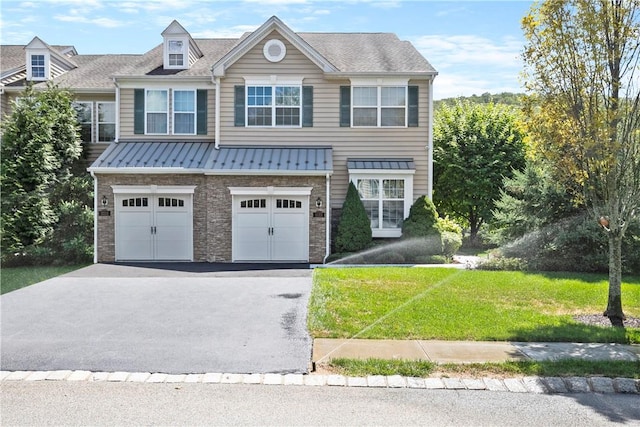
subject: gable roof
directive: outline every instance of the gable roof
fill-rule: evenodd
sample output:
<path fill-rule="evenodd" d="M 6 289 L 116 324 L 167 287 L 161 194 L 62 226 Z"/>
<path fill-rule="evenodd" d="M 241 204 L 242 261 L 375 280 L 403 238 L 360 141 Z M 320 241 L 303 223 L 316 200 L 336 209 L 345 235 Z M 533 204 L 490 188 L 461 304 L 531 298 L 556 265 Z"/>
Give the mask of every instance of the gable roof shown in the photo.
<path fill-rule="evenodd" d="M 287 26 L 276 16 L 272 16 L 259 28 L 242 39 L 240 43 L 231 50 L 223 57 L 212 66 L 214 76 L 224 76 L 226 69 L 234 63 L 257 44 L 272 31 L 276 30 L 286 39 L 305 55 L 321 69 L 325 72 L 334 72 L 338 71 L 335 67 L 298 35 Z"/>

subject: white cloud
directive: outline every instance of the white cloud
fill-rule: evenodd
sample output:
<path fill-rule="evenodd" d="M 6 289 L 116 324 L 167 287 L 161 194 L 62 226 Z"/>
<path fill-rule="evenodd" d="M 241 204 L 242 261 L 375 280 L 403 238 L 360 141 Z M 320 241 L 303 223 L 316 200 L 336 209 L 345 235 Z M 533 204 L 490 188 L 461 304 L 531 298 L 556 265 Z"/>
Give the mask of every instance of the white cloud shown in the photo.
<path fill-rule="evenodd" d="M 241 37 L 244 33 L 256 30 L 257 26 L 243 25 L 226 28 L 214 29 L 208 30 L 196 31 L 191 34 L 195 38 L 237 38 Z"/>
<path fill-rule="evenodd" d="M 522 67 L 520 55 L 524 41 L 512 37 L 508 37 L 498 40 L 492 40 L 483 37 L 468 35 L 429 35 L 415 38 L 411 41 L 420 52 L 440 72 L 434 84 L 434 98 L 439 99 L 445 97 L 467 96 L 487 92 L 494 93 L 507 91 L 512 92 L 522 91 L 518 77 Z"/>
<path fill-rule="evenodd" d="M 76 14 L 70 15 L 55 15 L 54 19 L 64 22 L 71 22 L 88 24 L 95 25 L 100 27 L 109 28 L 114 28 L 124 26 L 125 24 L 124 22 L 108 18 L 88 18 L 84 16 Z"/>

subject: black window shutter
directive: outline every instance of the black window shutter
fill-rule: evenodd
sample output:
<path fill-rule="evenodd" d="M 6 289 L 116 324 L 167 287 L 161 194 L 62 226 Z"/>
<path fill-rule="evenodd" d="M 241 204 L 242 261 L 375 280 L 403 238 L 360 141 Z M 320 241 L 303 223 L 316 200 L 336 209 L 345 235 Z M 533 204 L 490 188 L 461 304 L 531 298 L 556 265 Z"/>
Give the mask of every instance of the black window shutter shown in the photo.
<path fill-rule="evenodd" d="M 245 125 L 245 86 L 241 85 L 235 85 L 234 108 L 234 122 L 235 126 L 244 127 Z"/>
<path fill-rule="evenodd" d="M 351 90 L 350 86 L 340 86 L 340 127 L 350 127 L 351 125 L 350 110 L 351 112 Z"/>
<path fill-rule="evenodd" d="M 208 94 L 207 90 L 197 90 L 197 135 L 207 135 L 207 98 Z"/>
<path fill-rule="evenodd" d="M 408 127 L 418 127 L 418 103 L 419 105 L 418 98 L 418 86 L 408 86 Z"/>
<path fill-rule="evenodd" d="M 144 134 L 145 132 L 144 120 L 145 108 L 145 89 L 134 89 L 134 134 Z"/>
<path fill-rule="evenodd" d="M 313 127 L 313 86 L 302 86 L 302 127 Z"/>

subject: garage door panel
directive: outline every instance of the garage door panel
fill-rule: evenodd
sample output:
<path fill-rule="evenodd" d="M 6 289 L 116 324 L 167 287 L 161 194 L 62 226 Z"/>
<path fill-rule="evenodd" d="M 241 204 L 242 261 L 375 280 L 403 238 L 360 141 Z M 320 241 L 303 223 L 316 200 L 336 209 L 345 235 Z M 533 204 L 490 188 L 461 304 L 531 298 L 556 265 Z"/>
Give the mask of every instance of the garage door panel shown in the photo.
<path fill-rule="evenodd" d="M 180 198 L 163 196 L 127 196 L 122 198 L 117 212 L 116 255 L 116 260 L 192 260 L 192 217 L 190 200 L 181 195 Z"/>

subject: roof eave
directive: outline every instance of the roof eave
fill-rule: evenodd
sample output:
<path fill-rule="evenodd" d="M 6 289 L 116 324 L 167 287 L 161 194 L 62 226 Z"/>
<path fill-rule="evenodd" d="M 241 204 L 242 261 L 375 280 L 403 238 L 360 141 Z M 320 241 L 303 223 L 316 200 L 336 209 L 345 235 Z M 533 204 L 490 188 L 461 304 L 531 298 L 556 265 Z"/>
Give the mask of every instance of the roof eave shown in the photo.
<path fill-rule="evenodd" d="M 324 74 L 325 78 L 330 79 L 366 78 L 367 77 L 373 78 L 386 77 L 384 78 L 393 77 L 407 77 L 414 79 L 432 80 L 438 75 L 438 71 L 427 71 L 423 72 L 332 72 Z"/>

